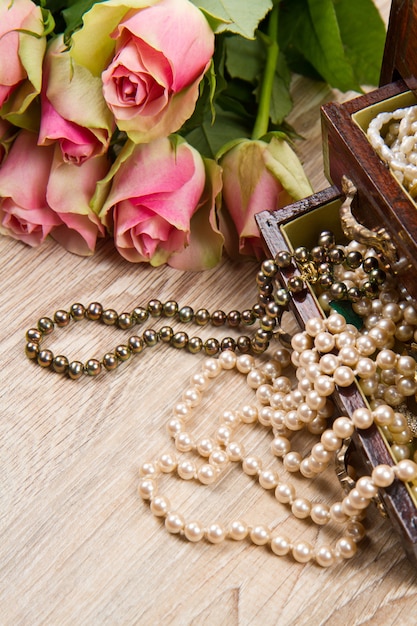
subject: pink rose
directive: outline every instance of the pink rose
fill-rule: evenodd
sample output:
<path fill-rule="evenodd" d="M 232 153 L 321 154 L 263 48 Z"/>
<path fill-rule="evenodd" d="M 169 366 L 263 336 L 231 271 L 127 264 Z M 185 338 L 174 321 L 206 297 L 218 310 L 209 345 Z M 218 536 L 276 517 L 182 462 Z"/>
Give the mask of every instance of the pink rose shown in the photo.
<path fill-rule="evenodd" d="M 53 148 L 39 148 L 36 144 L 36 135 L 27 131 L 21 130 L 0 169 L 0 232 L 33 246 L 41 244 L 54 227 L 61 223 L 61 219 L 49 207 L 46 200 L 46 190 L 54 152 Z"/>
<path fill-rule="evenodd" d="M 220 218 L 221 231 L 225 237 L 225 248 L 232 258 L 247 255 L 260 259 L 264 257 L 264 250 L 255 218 L 256 213 L 265 210 L 275 210 L 312 193 L 312 190 L 299 160 L 286 141 L 273 137 L 270 142 L 243 140 L 236 144 L 219 160 L 223 171 L 223 203 Z"/>
<path fill-rule="evenodd" d="M 55 152 L 52 164 L 46 192 L 47 203 L 59 218 L 60 222 L 51 232 L 51 237 L 69 251 L 79 255 L 91 255 L 94 251 L 98 237 L 104 236 L 105 230 L 100 220 L 90 207 L 90 203 L 95 191 L 97 182 L 106 176 L 109 168 L 109 163 L 105 155 L 91 158 L 79 165 L 75 165 L 64 161 L 59 146 L 55 146 Z"/>
<path fill-rule="evenodd" d="M 103 99 L 101 80 L 93 76 L 86 68 L 76 65 L 63 44 L 63 37 L 59 36 L 50 43 L 45 57 L 43 81 L 41 96 L 41 118 L 38 142 L 40 146 L 58 141 L 65 161 L 79 164 L 93 156 L 104 154 L 108 148 L 114 124 L 112 116 Z"/>
<path fill-rule="evenodd" d="M 74 35 L 71 54 L 77 62 L 91 68 L 93 73 L 102 71 L 103 91 L 107 103 L 114 115 L 118 127 L 127 133 L 134 142 L 147 142 L 155 138 L 169 135 L 179 129 L 192 114 L 199 94 L 199 84 L 210 64 L 214 49 L 214 35 L 201 11 L 188 0 L 161 0 L 155 3 L 148 0 L 140 10 L 132 9 L 121 16 L 121 7 L 116 2 L 95 4 L 90 12 L 86 14 L 83 28 Z M 109 48 L 108 39 L 109 35 L 115 40 L 114 49 Z M 121 6 L 136 4 L 129 0 Z M 105 53 L 111 57 L 106 59 Z"/>
<path fill-rule="evenodd" d="M 168 138 L 162 138 L 147 144 L 128 144 L 126 154 L 122 153 L 116 165 L 111 190 L 99 214 L 109 230 L 113 230 L 116 248 L 123 257 L 132 262 L 149 262 L 155 266 L 165 263 L 174 252 L 181 251 L 188 244 L 190 236 L 190 220 L 199 207 L 201 198 L 205 187 L 205 170 L 203 161 L 199 153 L 180 138 L 175 146 Z"/>
<path fill-rule="evenodd" d="M 16 124 L 15 116 L 19 117 L 24 114 L 28 106 L 40 91 L 42 71 L 42 61 L 46 45 L 46 39 L 43 35 L 44 27 L 41 9 L 30 0 L 15 0 L 8 2 L 4 0 L 0 5 L 0 116 L 6 117 Z"/>
<path fill-rule="evenodd" d="M 33 246 L 41 244 L 49 234 L 69 250 L 79 254 L 91 254 L 94 250 L 97 236 L 104 234 L 104 228 L 88 204 L 94 193 L 97 181 L 107 174 L 108 166 L 106 157 L 98 157 L 91 159 L 81 166 L 64 163 L 58 146 L 41 147 L 37 145 L 37 136 L 30 131 L 20 131 L 0 169 L 0 232 Z"/>

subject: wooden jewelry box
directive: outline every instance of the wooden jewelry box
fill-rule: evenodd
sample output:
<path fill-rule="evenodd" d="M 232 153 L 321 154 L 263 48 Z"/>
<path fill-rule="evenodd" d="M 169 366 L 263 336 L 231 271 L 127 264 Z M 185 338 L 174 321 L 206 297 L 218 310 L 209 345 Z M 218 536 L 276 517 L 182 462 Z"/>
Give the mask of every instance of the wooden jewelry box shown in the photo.
<path fill-rule="evenodd" d="M 417 104 L 417 0 L 392 0 L 391 10 L 381 74 L 380 88 L 342 104 L 331 103 L 322 107 L 322 125 L 325 174 L 329 181 L 341 189 L 343 176 L 348 175 L 358 189 L 356 218 L 361 224 L 372 229 L 385 228 L 395 248 L 400 269 L 401 280 L 413 298 L 417 298 L 416 262 L 417 244 L 417 203 L 391 173 L 388 167 L 379 157 L 366 136 L 366 130 L 370 121 L 379 113 L 392 111 Z"/>
<path fill-rule="evenodd" d="M 345 200 L 342 181 L 347 176 L 358 190 L 351 210 L 358 223 L 375 232 L 383 227 L 388 234 L 391 252 L 395 251 L 395 259 L 390 262 L 398 276 L 398 282 L 406 288 L 410 298 L 417 299 L 417 203 L 392 174 L 371 145 L 366 135 L 366 129 L 370 121 L 379 113 L 417 104 L 417 0 L 393 0 L 391 10 L 381 75 L 381 85 L 378 89 L 342 104 L 330 103 L 322 107 L 322 126 L 325 173 L 331 186 L 327 189 L 277 211 L 264 211 L 255 216 L 269 254 L 273 257 L 281 250 L 293 250 L 299 246 L 313 247 L 321 230 L 330 230 L 343 239 L 339 212 Z M 380 493 L 380 507 L 400 536 L 405 552 L 413 564 L 417 567 L 417 501 L 409 487 L 400 481 L 395 481 L 393 485 Z M 396 461 L 381 430 L 375 425 L 367 430 L 357 430 L 352 437 L 345 459 L 346 464 L 353 465 L 358 474 L 370 474 L 375 466 L 381 464 L 394 465 Z M 310 317 L 324 315 L 312 290 L 309 288 L 300 294 L 293 296 L 292 309 L 302 328 Z M 338 388 L 333 397 L 340 414 L 350 415 L 356 408 L 366 406 L 366 400 L 355 383 L 346 389 Z M 286 287 L 288 278 L 285 271 L 280 271 L 280 282 Z"/>

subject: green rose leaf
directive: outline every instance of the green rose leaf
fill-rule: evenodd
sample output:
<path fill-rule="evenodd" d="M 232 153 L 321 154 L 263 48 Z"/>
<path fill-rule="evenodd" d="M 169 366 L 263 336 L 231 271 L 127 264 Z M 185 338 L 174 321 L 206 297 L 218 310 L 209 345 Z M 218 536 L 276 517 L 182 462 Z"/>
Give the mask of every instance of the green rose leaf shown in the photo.
<path fill-rule="evenodd" d="M 83 0 L 71 1 L 67 3 L 67 7 L 61 12 L 64 18 L 66 23 L 68 32 L 73 32 L 82 25 L 82 20 L 83 14 L 90 10 L 95 2 L 95 0 Z"/>
<path fill-rule="evenodd" d="M 386 34 L 384 24 L 378 11 L 372 0 L 340 0 L 334 4 L 346 56 L 352 66 L 359 84 L 364 85 L 378 85 Z"/>
<path fill-rule="evenodd" d="M 276 125 L 281 125 L 285 118 L 290 112 L 292 110 L 293 104 L 289 89 L 289 85 L 286 80 L 277 73 L 276 73 L 274 77 L 270 108 L 270 118 L 272 123 Z"/>
<path fill-rule="evenodd" d="M 296 65 L 300 67 L 300 55 L 330 85 L 343 91 L 353 90 L 360 91 L 360 84 L 377 84 L 384 43 L 385 29 L 381 17 L 371 0 L 340 0 L 336 3 L 332 0 L 284 0 L 280 6 L 280 42 L 288 57 L 296 60 Z"/>
<path fill-rule="evenodd" d="M 251 40 L 235 35 L 231 35 L 225 40 L 226 56 L 226 66 L 229 73 L 232 78 L 239 78 L 251 82 L 255 81 L 263 72 L 265 64 L 265 49 L 262 43 L 258 38 Z"/>
<path fill-rule="evenodd" d="M 216 121 L 213 125 L 210 119 L 207 119 L 198 126 L 183 134 L 187 141 L 205 157 L 214 158 L 220 149 L 227 143 L 237 138 L 246 137 L 250 136 L 250 127 L 246 126 L 243 119 L 238 115 L 228 112 L 216 107 Z"/>
<path fill-rule="evenodd" d="M 279 53 L 272 84 L 269 112 L 270 121 L 276 126 L 280 126 L 290 112 L 293 106 L 293 104 L 290 92 L 291 74 L 284 55 Z M 258 103 L 260 95 L 258 88 L 256 92 Z M 266 35 L 264 40 L 267 40 Z"/>
<path fill-rule="evenodd" d="M 273 6 L 271 0 L 238 0 L 192 0 L 195 5 L 204 12 L 214 32 L 218 33 L 228 31 L 239 34 L 250 39 L 254 37 L 254 33 L 259 23 Z"/>
<path fill-rule="evenodd" d="M 334 6 L 333 0 L 292 0 L 286 3 L 280 14 L 280 36 L 285 42 L 285 47 L 293 48 L 304 56 L 324 79 L 327 83 L 344 91 L 353 89 L 358 91 L 360 87 L 354 76 L 353 70 L 346 56 L 341 38 Z"/>

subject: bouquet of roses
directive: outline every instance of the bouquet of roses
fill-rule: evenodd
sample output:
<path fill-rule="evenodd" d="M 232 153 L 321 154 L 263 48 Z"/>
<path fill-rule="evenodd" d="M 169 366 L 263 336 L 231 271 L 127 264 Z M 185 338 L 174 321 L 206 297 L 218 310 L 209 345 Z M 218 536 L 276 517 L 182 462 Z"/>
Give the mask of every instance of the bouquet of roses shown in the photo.
<path fill-rule="evenodd" d="M 0 0 L 0 232 L 37 247 L 49 235 L 69 250 L 84 255 L 93 253 L 99 237 L 111 235 L 120 254 L 130 261 L 192 269 L 213 267 L 225 250 L 231 255 L 263 256 L 254 216 L 257 211 L 277 208 L 311 193 L 311 188 L 291 144 L 296 134 L 284 121 L 292 107 L 289 84 L 294 71 L 318 78 L 341 90 L 360 89 L 360 85 L 377 83 L 385 33 L 383 23 L 371 0 L 105 0 Z"/>

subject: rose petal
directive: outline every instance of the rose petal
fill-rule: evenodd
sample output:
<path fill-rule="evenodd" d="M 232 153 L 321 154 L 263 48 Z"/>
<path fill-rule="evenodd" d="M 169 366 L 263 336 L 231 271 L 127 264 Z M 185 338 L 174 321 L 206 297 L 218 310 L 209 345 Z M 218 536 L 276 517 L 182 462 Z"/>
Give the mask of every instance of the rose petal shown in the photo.
<path fill-rule="evenodd" d="M 79 164 L 101 151 L 102 144 L 99 142 L 91 131 L 69 121 L 64 119 L 54 108 L 46 97 L 42 97 L 42 113 L 41 122 L 38 140 L 39 145 L 47 145 L 55 140 L 59 141 L 64 160 L 68 162 Z"/>
<path fill-rule="evenodd" d="M 199 154 L 187 144 L 181 144 L 174 148 L 169 139 L 165 138 L 135 148 L 128 160 L 121 164 L 120 168 L 114 177 L 113 185 L 103 210 L 105 212 L 111 207 L 123 200 L 137 198 L 138 204 L 145 205 L 168 221 L 177 228 L 184 230 L 188 227 L 191 216 L 195 211 L 204 188 L 205 180 L 204 164 Z"/>
<path fill-rule="evenodd" d="M 201 206 L 191 218 L 189 242 L 186 247 L 173 253 L 167 261 L 168 265 L 177 269 L 189 271 L 198 271 L 211 268 L 217 265 L 221 259 L 224 241 L 224 237 L 218 229 L 216 203 L 222 188 L 221 168 L 213 160 L 205 159 L 206 175 L 206 186 L 201 201 Z"/>
<path fill-rule="evenodd" d="M 144 212 L 133 225 L 132 220 L 135 215 L 135 208 L 127 200 L 114 208 L 114 215 L 115 245 L 121 255 L 131 262 L 151 262 L 158 265 L 165 262 L 174 248 L 182 244 L 184 240 L 184 234 L 175 230 L 164 220 L 155 214 L 148 215 Z M 159 246 L 164 242 L 168 242 L 168 246 L 158 252 Z M 156 255 L 163 260 L 156 261 Z"/>
<path fill-rule="evenodd" d="M 179 92 L 202 74 L 206 70 L 208 60 L 212 57 L 214 50 L 214 36 L 206 20 L 200 10 L 188 1 L 170 0 L 162 0 L 157 4 L 141 11 L 129 14 L 123 21 L 119 28 L 120 33 L 125 27 L 136 37 L 157 50 L 163 51 L 165 57 L 169 60 L 172 70 L 172 82 L 170 86 L 173 92 Z"/>
<path fill-rule="evenodd" d="M 122 4 L 117 0 L 106 0 L 105 3 L 97 2 L 92 5 L 91 9 L 83 14 L 83 26 L 73 34 L 70 53 L 73 59 L 80 65 L 88 68 L 93 75 L 99 77 L 112 58 L 116 42 L 110 37 L 112 33 L 128 12 L 130 8 L 138 10 L 156 4 L 161 0 L 127 0 Z"/>
<path fill-rule="evenodd" d="M 3 94 L 8 91 L 9 91 L 11 87 L 17 84 L 26 77 L 26 73 L 20 61 L 18 54 L 19 38 L 18 33 L 14 32 L 1 35 L 1 27 L 0 29 L 0 57 L 3 61 L 0 65 L 0 82 L 3 86 Z M 3 98 L 0 102 L 0 106 L 2 105 L 5 98 Z"/>
<path fill-rule="evenodd" d="M 28 210 L 16 205 L 11 198 L 0 199 L 0 232 L 5 235 L 8 235 L 33 247 L 40 245 L 45 239 L 54 227 L 60 223 L 58 216 L 47 207 Z"/>
<path fill-rule="evenodd" d="M 58 213 L 74 213 L 88 215 L 92 212 L 90 202 L 95 190 L 97 182 L 105 176 L 109 167 L 109 163 L 106 156 L 98 156 L 90 159 L 79 165 L 75 165 L 71 163 L 64 162 L 60 150 L 55 147 L 54 159 L 47 185 L 47 191 L 46 196 L 48 204 Z"/>
<path fill-rule="evenodd" d="M 129 42 L 115 57 L 112 63 L 102 75 L 103 85 L 103 92 L 107 102 L 112 108 L 119 119 L 131 119 L 139 114 L 153 116 L 161 112 L 167 105 L 169 97 L 169 81 L 171 77 L 167 78 L 164 74 L 170 69 L 164 57 L 151 49 L 148 53 L 148 66 L 142 61 L 141 51 L 137 50 L 136 42 Z M 159 57 L 153 63 L 149 62 L 155 56 Z M 165 65 L 167 67 L 165 72 L 160 69 Z"/>
<path fill-rule="evenodd" d="M 297 200 L 304 198 L 312 193 L 312 189 L 310 184 L 298 157 L 289 145 L 285 140 L 273 137 L 268 145 L 268 149 L 264 156 L 265 164 L 268 169 L 281 183 L 292 199 Z"/>
<path fill-rule="evenodd" d="M 13 198 L 17 205 L 30 209 L 42 208 L 46 206 L 46 190 L 53 157 L 54 147 L 37 147 L 37 136 L 27 131 L 21 131 L 18 135 L 10 150 L 9 155 L 0 168 L 0 196 Z"/>
<path fill-rule="evenodd" d="M 83 215 L 72 213 L 63 213 L 58 215 L 63 223 L 52 231 L 51 236 L 55 240 L 67 250 L 77 255 L 86 256 L 93 254 L 96 244 L 97 238 L 104 235 L 104 228 L 94 214 L 88 215 Z"/>
<path fill-rule="evenodd" d="M 79 163 L 95 155 L 103 154 L 107 151 L 114 122 L 103 98 L 101 81 L 84 68 L 75 64 L 65 47 L 62 35 L 53 40 L 48 48 L 44 64 L 44 83 L 41 96 L 41 121 L 38 141 L 41 146 L 59 140 L 65 160 Z"/>
<path fill-rule="evenodd" d="M 46 39 L 44 35 L 44 25 L 41 8 L 29 0 L 15 0 L 11 2 L 0 2 L 0 84 L 1 88 L 0 97 L 1 116 L 22 127 L 30 127 L 29 123 L 25 118 L 25 114 L 29 105 L 40 91 L 42 76 L 42 61 L 46 46 Z"/>
<path fill-rule="evenodd" d="M 130 139 L 136 143 L 142 143 L 149 142 L 157 138 L 166 136 L 179 130 L 183 125 L 193 114 L 199 94 L 199 81 L 195 81 L 191 86 L 172 96 L 168 105 L 155 116 L 139 114 L 135 110 L 128 115 L 117 108 L 113 109 L 117 118 L 117 123 L 119 128 L 127 133 Z"/>

